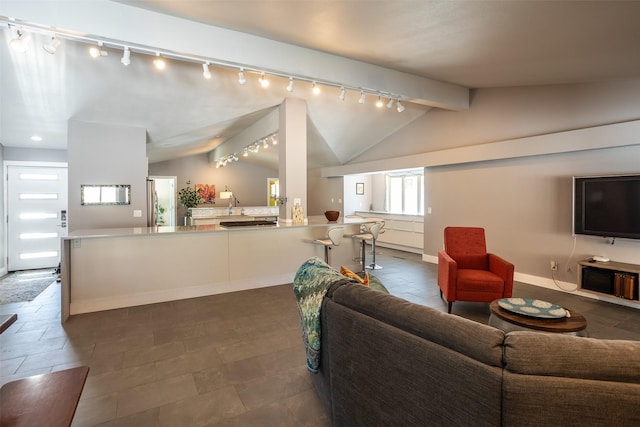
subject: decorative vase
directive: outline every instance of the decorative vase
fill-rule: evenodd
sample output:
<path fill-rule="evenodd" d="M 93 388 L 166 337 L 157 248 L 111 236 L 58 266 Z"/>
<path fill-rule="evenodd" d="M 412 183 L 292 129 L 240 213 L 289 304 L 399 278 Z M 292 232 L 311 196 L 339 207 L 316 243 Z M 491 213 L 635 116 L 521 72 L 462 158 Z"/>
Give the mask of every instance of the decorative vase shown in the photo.
<path fill-rule="evenodd" d="M 188 211 L 188 212 L 184 217 L 184 226 L 191 226 L 193 225 L 193 221 L 192 216 L 190 211 Z"/>
<path fill-rule="evenodd" d="M 324 213 L 325 216 L 329 222 L 336 222 L 339 217 L 340 213 L 339 211 L 329 210 Z"/>

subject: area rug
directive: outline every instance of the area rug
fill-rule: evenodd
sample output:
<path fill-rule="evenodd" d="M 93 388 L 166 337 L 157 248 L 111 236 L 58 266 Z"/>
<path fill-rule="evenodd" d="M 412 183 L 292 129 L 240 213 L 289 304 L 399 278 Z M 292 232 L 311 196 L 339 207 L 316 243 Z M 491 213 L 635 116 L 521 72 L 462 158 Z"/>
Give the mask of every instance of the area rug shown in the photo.
<path fill-rule="evenodd" d="M 55 269 L 47 269 L 45 270 L 32 270 L 15 272 L 3 277 L 0 280 L 0 305 L 5 304 L 32 301 L 50 285 L 56 281 L 57 277 L 55 273 Z"/>

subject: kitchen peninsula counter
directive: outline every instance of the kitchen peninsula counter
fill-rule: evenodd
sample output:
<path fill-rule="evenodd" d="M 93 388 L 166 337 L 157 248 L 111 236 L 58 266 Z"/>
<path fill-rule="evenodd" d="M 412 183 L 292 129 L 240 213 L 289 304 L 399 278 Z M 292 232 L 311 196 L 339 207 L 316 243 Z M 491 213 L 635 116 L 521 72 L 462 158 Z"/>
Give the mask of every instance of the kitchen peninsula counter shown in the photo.
<path fill-rule="evenodd" d="M 291 283 L 298 268 L 307 259 L 313 256 L 323 257 L 324 248 L 311 242 L 326 236 L 329 228 L 338 225 L 345 226 L 345 235 L 358 234 L 360 224 L 372 221 L 365 218 L 349 218 L 329 223 L 324 216 L 309 217 L 307 224 L 297 225 L 281 222 L 273 226 L 257 226 L 225 227 L 218 224 L 170 227 L 145 227 L 75 230 L 62 239 L 62 317 L 63 323 L 70 315 L 175 300 Z M 359 264 L 354 260 L 358 255 L 358 245 L 347 237 L 330 253 L 330 263 L 337 268 L 342 264 L 358 272 Z"/>

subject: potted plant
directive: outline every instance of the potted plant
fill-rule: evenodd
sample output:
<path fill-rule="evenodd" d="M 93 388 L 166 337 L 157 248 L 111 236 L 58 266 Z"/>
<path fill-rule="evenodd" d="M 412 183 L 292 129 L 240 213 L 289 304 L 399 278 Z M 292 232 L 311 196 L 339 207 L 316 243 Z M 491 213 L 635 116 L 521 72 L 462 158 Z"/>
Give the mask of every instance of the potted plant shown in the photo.
<path fill-rule="evenodd" d="M 184 220 L 185 224 L 183 225 L 190 225 L 190 219 L 192 214 L 190 209 L 195 207 L 199 204 L 203 202 L 202 198 L 195 189 L 195 188 L 190 186 L 190 180 L 186 182 L 187 187 L 183 188 L 178 191 L 178 199 L 180 204 L 188 209 Z"/>

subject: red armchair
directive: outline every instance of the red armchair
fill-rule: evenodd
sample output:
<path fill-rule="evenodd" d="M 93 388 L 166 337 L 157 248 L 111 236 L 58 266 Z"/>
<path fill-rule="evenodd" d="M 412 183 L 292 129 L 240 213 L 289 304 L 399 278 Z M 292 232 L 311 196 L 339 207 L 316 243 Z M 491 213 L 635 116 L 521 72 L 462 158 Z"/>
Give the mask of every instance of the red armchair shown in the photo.
<path fill-rule="evenodd" d="M 452 304 L 456 301 L 490 302 L 496 299 L 512 297 L 514 265 L 507 261 L 493 254 L 487 253 L 484 229 L 476 227 L 446 227 L 444 231 L 444 251 L 438 252 L 438 283 L 440 290 L 440 296 L 445 298 L 448 303 L 448 313 L 451 313 Z"/>

